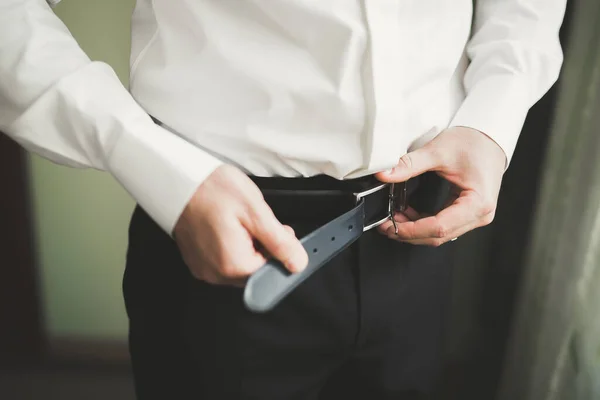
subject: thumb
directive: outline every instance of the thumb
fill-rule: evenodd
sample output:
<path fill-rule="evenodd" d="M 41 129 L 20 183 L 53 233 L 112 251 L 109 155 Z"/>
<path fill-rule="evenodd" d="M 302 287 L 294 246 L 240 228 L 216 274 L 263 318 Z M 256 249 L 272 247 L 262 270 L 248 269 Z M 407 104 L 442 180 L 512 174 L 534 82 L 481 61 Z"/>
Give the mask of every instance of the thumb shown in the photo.
<path fill-rule="evenodd" d="M 246 228 L 262 245 L 267 252 L 282 263 L 290 272 L 294 273 L 302 271 L 308 263 L 308 256 L 301 242 L 296 238 L 292 229 L 281 224 L 265 202 L 254 213 L 252 226 Z"/>
<path fill-rule="evenodd" d="M 428 171 L 439 169 L 441 164 L 434 155 L 430 146 L 425 146 L 402 156 L 397 164 L 393 169 L 388 171 L 379 172 L 375 175 L 381 182 L 404 182 L 411 178 L 422 174 Z"/>

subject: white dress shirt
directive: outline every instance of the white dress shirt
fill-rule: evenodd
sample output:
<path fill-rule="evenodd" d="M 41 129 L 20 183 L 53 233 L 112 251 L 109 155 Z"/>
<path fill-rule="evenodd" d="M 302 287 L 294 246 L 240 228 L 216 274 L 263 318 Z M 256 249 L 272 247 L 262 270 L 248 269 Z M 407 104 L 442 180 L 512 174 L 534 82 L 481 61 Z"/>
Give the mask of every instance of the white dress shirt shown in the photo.
<path fill-rule="evenodd" d="M 422 145 L 449 126 L 468 126 L 482 131 L 498 143 L 510 160 L 527 112 L 555 81 L 563 59 L 558 34 L 567 0 L 480 0 L 473 15 L 471 0 L 138 0 L 132 19 L 131 90 L 124 88 L 108 64 L 90 61 L 45 0 L 0 0 L 0 129 L 28 149 L 60 164 L 108 170 L 165 231 L 170 233 L 178 217 L 200 183 L 222 162 L 231 163 L 254 175 L 308 176 L 325 173 L 339 179 L 357 177 L 392 167 L 404 153 Z M 147 114 L 159 118 L 169 129 L 155 124 Z"/>

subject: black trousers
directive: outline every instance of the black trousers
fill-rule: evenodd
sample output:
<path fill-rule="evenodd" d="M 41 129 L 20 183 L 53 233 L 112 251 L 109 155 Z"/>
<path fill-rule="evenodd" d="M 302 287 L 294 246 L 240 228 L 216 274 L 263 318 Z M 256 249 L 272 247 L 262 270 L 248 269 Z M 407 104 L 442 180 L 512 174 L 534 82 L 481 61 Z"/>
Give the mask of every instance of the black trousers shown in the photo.
<path fill-rule="evenodd" d="M 181 259 L 176 244 L 138 207 L 132 216 L 126 269 L 123 286 L 126 307 L 130 322 L 130 348 L 136 391 L 139 399 L 366 399 L 422 399 L 432 390 L 441 369 L 444 320 L 449 300 L 452 243 L 437 248 L 400 244 L 371 230 L 301 285 L 276 308 L 267 314 L 254 314 L 243 308 L 242 289 L 208 284 L 194 279 Z M 300 236 L 323 223 L 315 211 L 315 219 L 298 221 L 288 216 L 281 222 L 290 224 Z"/>

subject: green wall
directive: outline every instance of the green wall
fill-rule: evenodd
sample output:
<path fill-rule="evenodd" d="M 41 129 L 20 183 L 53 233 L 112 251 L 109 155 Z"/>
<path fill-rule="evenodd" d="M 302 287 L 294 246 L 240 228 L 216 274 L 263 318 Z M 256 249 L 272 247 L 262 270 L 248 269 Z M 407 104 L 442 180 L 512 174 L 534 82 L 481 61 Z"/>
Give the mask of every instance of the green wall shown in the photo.
<path fill-rule="evenodd" d="M 37 156 L 30 156 L 30 169 L 32 203 L 36 232 L 37 261 L 41 271 L 42 302 L 46 329 L 50 337 L 66 337 L 126 340 L 127 326 L 121 291 L 121 282 L 125 259 L 128 223 L 134 204 L 132 199 L 108 174 L 90 170 L 77 170 L 55 165 Z M 127 85 L 130 42 L 130 19 L 134 0 L 63 0 L 55 9 L 56 14 L 63 20 L 81 46 L 92 59 L 105 61 L 114 67 L 122 81 Z"/>

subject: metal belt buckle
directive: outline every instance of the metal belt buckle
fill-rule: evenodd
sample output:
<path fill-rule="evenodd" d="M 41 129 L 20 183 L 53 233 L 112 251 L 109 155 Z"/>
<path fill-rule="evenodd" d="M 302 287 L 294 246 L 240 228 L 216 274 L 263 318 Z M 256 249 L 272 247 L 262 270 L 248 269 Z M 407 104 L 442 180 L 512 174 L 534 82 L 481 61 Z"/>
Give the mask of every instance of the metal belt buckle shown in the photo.
<path fill-rule="evenodd" d="M 393 217 L 395 212 L 401 212 L 405 211 L 408 206 L 407 193 L 407 182 L 406 181 L 395 184 L 392 184 L 392 188 L 390 193 L 390 197 L 389 206 L 391 209 L 390 218 L 393 224 L 396 236 L 398 233 L 398 228 L 395 220 Z"/>
<path fill-rule="evenodd" d="M 355 207 L 320 227 L 303 237 L 301 241 L 309 256 L 308 265 L 302 272 L 291 274 L 276 260 L 271 258 L 259 269 L 251 275 L 244 290 L 244 301 L 248 309 L 255 312 L 266 312 L 274 307 L 295 288 L 331 259 L 360 237 L 363 232 L 378 226 L 392 217 L 395 211 L 402 210 L 406 207 L 406 188 L 404 183 L 397 184 L 382 184 L 360 193 L 354 193 L 356 200 Z M 365 214 L 366 197 L 381 190 L 389 190 L 387 208 L 383 194 L 371 199 L 377 206 L 376 215 L 370 217 L 374 221 L 365 221 Z M 363 229 L 354 229 L 364 225 Z"/>
<path fill-rule="evenodd" d="M 399 183 L 385 183 L 365 191 L 354 194 L 357 204 L 367 196 L 382 190 L 389 189 L 387 214 L 381 219 L 365 224 L 362 232 L 365 232 L 378 226 L 390 219 L 393 223 L 397 234 L 397 229 L 395 221 L 393 217 L 395 211 L 401 212 L 405 210 L 407 205 L 407 191 L 406 182 Z"/>

